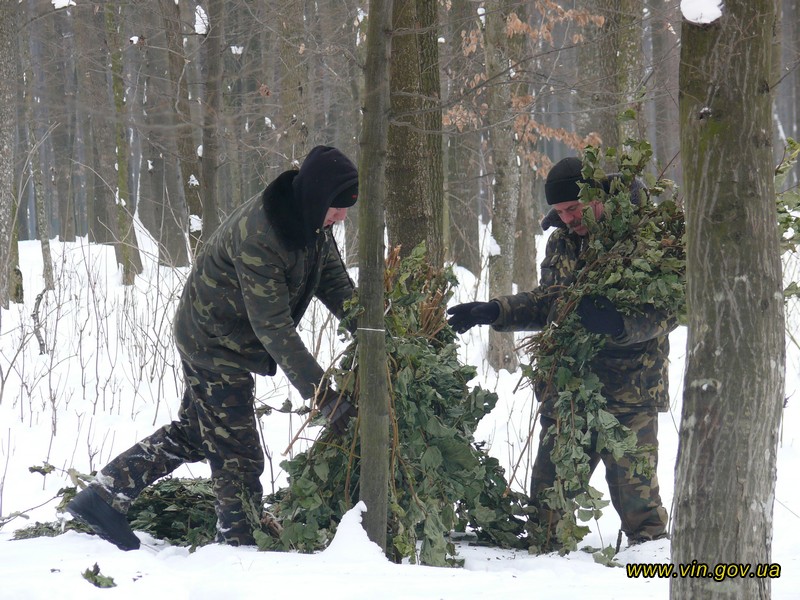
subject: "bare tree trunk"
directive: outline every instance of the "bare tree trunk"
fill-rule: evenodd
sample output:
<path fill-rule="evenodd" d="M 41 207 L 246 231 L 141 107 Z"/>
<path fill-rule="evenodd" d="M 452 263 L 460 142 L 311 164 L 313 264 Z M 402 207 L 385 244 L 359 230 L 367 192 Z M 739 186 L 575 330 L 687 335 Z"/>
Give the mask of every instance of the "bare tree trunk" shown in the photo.
<path fill-rule="evenodd" d="M 655 0 L 649 0 L 648 3 L 652 16 L 650 27 L 653 51 L 652 66 L 654 83 L 653 98 L 654 127 L 653 146 L 657 165 L 663 172 L 663 176 L 678 182 L 682 182 L 681 163 L 679 152 L 678 82 L 678 72 L 680 53 L 679 38 L 681 25 L 679 12 L 675 3 L 666 3 Z"/>
<path fill-rule="evenodd" d="M 54 70 L 48 74 L 45 84 L 45 96 L 43 100 L 48 106 L 52 117 L 56 125 L 52 132 L 52 144 L 53 160 L 49 176 L 54 180 L 57 193 L 60 237 L 64 241 L 74 241 L 76 236 L 75 199 L 73 183 L 75 120 L 74 67 L 73 59 L 74 51 L 68 18 L 66 9 L 54 12 L 51 19 L 54 25 L 53 36 L 63 42 L 63 53 L 49 62 Z"/>
<path fill-rule="evenodd" d="M 538 271 L 536 241 L 536 236 L 542 233 L 539 221 L 539 212 L 536 200 L 537 196 L 534 192 L 533 176 L 534 172 L 528 165 L 524 164 L 521 174 L 520 194 L 515 233 L 514 248 L 513 280 L 519 290 L 533 290 L 538 284 Z"/>
<path fill-rule="evenodd" d="M 21 69 L 26 73 L 24 77 L 25 85 L 23 95 L 23 127 L 27 129 L 25 137 L 27 144 L 23 147 L 26 153 L 25 164 L 21 179 L 30 178 L 28 183 L 32 190 L 35 218 L 37 237 L 40 241 L 43 265 L 43 277 L 45 290 L 54 290 L 54 282 L 53 265 L 50 244 L 51 231 L 49 215 L 46 206 L 46 196 L 41 169 L 40 144 L 36 139 L 37 127 L 35 123 L 36 105 L 36 89 L 30 55 L 30 46 L 28 40 L 19 41 Z"/>
<path fill-rule="evenodd" d="M 280 22 L 281 35 L 280 46 L 280 55 L 281 59 L 280 78 L 282 84 L 280 90 L 280 121 L 278 125 L 280 134 L 280 147 L 286 165 L 296 161 L 300 162 L 310 148 L 306 147 L 308 135 L 308 116 L 311 90 L 305 46 L 305 16 L 304 3 L 298 0 L 284 5 Z"/>
<path fill-rule="evenodd" d="M 117 173 L 115 139 L 114 133 L 116 114 L 109 88 L 110 68 L 109 51 L 110 45 L 106 33 L 104 10 L 97 11 L 90 5 L 73 8 L 74 16 L 83 25 L 75 28 L 76 68 L 81 85 L 77 87 L 78 99 L 76 103 L 78 119 L 85 134 L 83 139 L 77 142 L 85 146 L 89 169 L 83 168 L 87 195 L 86 204 L 88 239 L 94 243 L 112 243 L 119 237 L 116 225 L 116 185 Z"/>
<path fill-rule="evenodd" d="M 431 45 L 424 39 L 427 33 L 420 31 L 421 23 L 417 0 L 395 0 L 393 8 L 393 25 L 391 87 L 392 122 L 389 131 L 389 152 L 387 168 L 387 224 L 390 247 L 401 246 L 403 255 L 407 255 L 418 243 L 425 242 L 430 253 L 430 262 L 440 266 L 443 260 L 441 252 L 441 226 L 437 227 L 437 218 L 441 218 L 441 207 L 434 209 L 435 203 L 441 204 L 442 188 L 440 117 L 435 133 L 429 130 L 434 119 L 424 113 L 431 98 L 422 99 L 437 84 L 423 83 L 423 76 L 430 78 L 435 66 L 429 64 L 430 58 L 423 55 L 423 49 Z M 438 103 L 438 88 L 435 92 Z"/>
<path fill-rule="evenodd" d="M 449 259 L 478 277 L 482 269 L 480 251 L 479 219 L 481 199 L 480 194 L 480 135 L 475 124 L 477 120 L 476 100 L 471 85 L 479 71 L 478 61 L 470 60 L 467 55 L 474 52 L 469 40 L 474 39 L 478 24 L 477 16 L 471 3 L 466 0 L 454 0 L 450 5 L 446 22 L 449 27 L 445 36 L 449 41 L 445 60 L 447 66 L 444 91 L 446 105 L 452 107 L 446 116 L 447 126 L 446 153 L 445 201 L 449 216 L 447 234 Z M 474 51 L 479 52 L 480 48 L 476 43 Z"/>
<path fill-rule="evenodd" d="M 441 96 L 441 86 L 439 69 L 437 0 L 416 0 L 417 16 L 421 32 L 418 36 L 420 71 L 420 86 L 423 130 L 422 153 L 427 159 L 428 182 L 429 186 L 425 201 L 430 205 L 432 218 L 425 228 L 425 235 L 429 262 L 437 267 L 444 266 L 443 232 L 445 228 L 444 212 L 443 149 Z"/>
<path fill-rule="evenodd" d="M 146 167 L 142 183 L 147 193 L 142 195 L 139 205 L 143 213 L 149 213 L 151 218 L 143 222 L 158 243 L 160 264 L 172 266 L 185 266 L 189 263 L 187 246 L 188 216 L 181 180 L 180 166 L 177 161 L 176 120 L 169 90 L 169 75 L 168 52 L 160 13 L 154 11 L 148 2 L 139 1 L 133 4 L 134 15 L 142 30 L 137 46 L 143 68 L 146 91 L 142 96 L 143 108 L 139 129 L 143 136 L 143 157 Z"/>
<path fill-rule="evenodd" d="M 123 74 L 123 57 L 120 31 L 113 5 L 106 5 L 103 17 L 110 51 L 109 56 L 112 100 L 114 109 L 113 130 L 115 149 L 116 179 L 114 183 L 116 191 L 115 207 L 110 216 L 115 220 L 117 236 L 114 245 L 117 264 L 122 265 L 122 285 L 133 285 L 136 276 L 142 272 L 143 267 L 139 250 L 137 235 L 133 224 L 134 205 L 129 176 L 129 166 L 131 162 L 131 155 L 129 139 L 127 134 L 126 95 Z"/>
<path fill-rule="evenodd" d="M 221 220 L 217 203 L 217 177 L 220 160 L 219 153 L 219 132 L 221 109 L 222 57 L 224 34 L 223 18 L 224 14 L 223 0 L 209 0 L 209 25 L 204 46 L 207 72 L 203 105 L 203 151 L 201 161 L 201 192 L 203 207 L 202 213 L 203 219 L 201 235 L 201 241 L 206 242 L 220 224 Z"/>
<path fill-rule="evenodd" d="M 173 0 L 159 0 L 160 9 L 165 28 L 167 47 L 169 51 L 169 72 L 172 101 L 176 111 L 176 123 L 177 129 L 176 138 L 182 178 L 181 183 L 183 187 L 189 214 L 202 219 L 204 215 L 201 199 L 201 162 L 198 156 L 190 105 L 188 87 L 189 70 L 187 66 L 188 61 L 184 49 L 180 6 Z M 196 251 L 201 236 L 199 231 L 194 231 L 190 228 L 189 235 L 192 251 Z"/>
<path fill-rule="evenodd" d="M 628 137 L 643 138 L 645 134 L 644 115 L 638 100 L 638 89 L 642 80 L 642 44 L 641 21 L 643 14 L 642 0 L 587 0 L 582 3 L 587 11 L 602 19 L 602 21 L 588 20 L 583 29 L 585 43 L 581 46 L 579 62 L 579 105 L 586 117 L 579 123 L 579 134 L 586 135 L 596 131 L 599 135 L 605 148 L 618 148 Z M 619 116 L 627 109 L 635 109 L 636 119 L 620 121 Z"/>
<path fill-rule="evenodd" d="M 492 235 L 500 250 L 489 258 L 489 295 L 495 297 L 510 294 L 512 290 L 514 247 L 518 205 L 520 194 L 521 161 L 518 143 L 518 134 L 514 126 L 516 112 L 514 105 L 515 100 L 527 94 L 526 84 L 517 80 L 517 72 L 521 67 L 519 62 L 528 39 L 525 34 L 508 34 L 508 20 L 515 16 L 524 23 L 526 19 L 525 14 L 513 13 L 511 4 L 503 0 L 492 0 L 486 3 L 486 24 L 484 34 L 484 44 L 486 55 L 487 102 L 486 121 L 489 130 L 493 186 Z M 514 346 L 513 334 L 491 330 L 489 336 L 488 362 L 495 369 L 517 370 L 518 361 Z M 512 8 L 522 9 L 521 4 Z"/>
<path fill-rule="evenodd" d="M 765 565 L 770 563 L 778 436 L 785 382 L 784 306 L 773 174 L 770 68 L 775 11 L 773 0 L 728 0 L 721 18 L 710 24 L 683 23 L 680 80 L 681 147 L 686 185 L 688 342 L 683 407 L 677 465 L 672 562 L 678 565 L 692 563 Z M 720 582 L 708 577 L 671 578 L 671 599 L 769 599 L 771 581 L 766 577 L 737 577 Z"/>
<path fill-rule="evenodd" d="M 17 33 L 16 5 L 8 2 L 0 3 L 0 307 L 9 308 L 9 273 L 17 265 L 12 260 L 12 248 L 14 220 L 13 207 L 17 204 L 13 194 L 14 186 L 14 132 L 16 99 L 15 86 L 18 80 L 16 71 Z"/>
<path fill-rule="evenodd" d="M 369 538 L 386 552 L 388 511 L 390 426 L 388 379 L 386 359 L 384 311 L 384 197 L 386 189 L 386 172 L 390 98 L 389 63 L 391 52 L 391 36 L 392 0 L 370 0 L 365 79 L 364 120 L 361 141 L 359 220 L 362 228 L 360 242 L 359 296 L 365 312 L 359 318 L 359 409 L 361 448 L 360 499 L 368 507 L 362 521 Z"/>

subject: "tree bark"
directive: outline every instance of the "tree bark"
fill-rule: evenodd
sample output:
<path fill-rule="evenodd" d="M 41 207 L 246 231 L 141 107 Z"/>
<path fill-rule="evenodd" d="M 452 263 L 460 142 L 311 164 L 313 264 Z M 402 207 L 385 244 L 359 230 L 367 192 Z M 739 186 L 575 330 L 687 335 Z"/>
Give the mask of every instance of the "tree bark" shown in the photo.
<path fill-rule="evenodd" d="M 126 98 L 123 71 L 123 58 L 120 31 L 113 5 L 106 5 L 103 17 L 110 50 L 109 58 L 112 101 L 114 110 L 113 129 L 116 171 L 115 189 L 116 193 L 114 208 L 110 215 L 115 220 L 117 236 L 114 245 L 117 264 L 122 266 L 122 285 L 133 285 L 136 276 L 143 271 L 137 236 L 134 226 L 134 203 L 131 191 L 129 167 L 131 163 L 131 151 L 127 133 Z"/>
<path fill-rule="evenodd" d="M 579 54 L 579 106 L 584 112 L 585 117 L 578 122 L 579 133 L 584 136 L 594 132 L 599 133 L 604 148 L 618 148 L 628 137 L 645 138 L 644 115 L 638 99 L 638 93 L 642 78 L 642 44 L 641 21 L 643 14 L 642 0 L 586 0 L 582 3 L 587 12 L 602 18 L 602 25 L 594 20 L 588 20 L 583 28 L 584 42 L 581 46 Z M 619 116 L 627 109 L 635 109 L 636 119 L 620 121 Z"/>
<path fill-rule="evenodd" d="M 683 21 L 680 80 L 681 147 L 686 186 L 688 345 L 677 463 L 672 561 L 678 565 L 691 563 L 764 565 L 770 563 L 778 436 L 784 394 L 785 374 L 784 306 L 773 174 L 770 76 L 775 8 L 772 0 L 728 0 L 721 18 L 704 26 Z M 707 577 L 671 578 L 671 599 L 769 599 L 770 579 L 760 577 L 729 578 L 719 582 Z"/>
<path fill-rule="evenodd" d="M 388 378 L 386 358 L 384 313 L 384 210 L 390 98 L 389 81 L 389 63 L 391 52 L 392 0 L 370 0 L 365 78 L 364 119 L 361 140 L 359 221 L 361 225 L 360 245 L 359 298 L 365 312 L 359 318 L 359 409 L 361 448 L 360 498 L 368 509 L 362 520 L 369 538 L 386 552 L 388 510 L 390 426 Z"/>
<path fill-rule="evenodd" d="M 146 166 L 142 182 L 147 193 L 142 195 L 139 205 L 143 223 L 158 243 L 160 264 L 171 266 L 185 266 L 189 263 L 187 241 L 188 217 L 181 179 L 180 167 L 177 160 L 176 118 L 169 91 L 169 73 L 168 54 L 161 16 L 148 2 L 138 1 L 131 5 L 142 32 L 137 42 L 146 89 L 142 96 L 143 112 L 137 114 L 139 130 L 142 134 L 143 151 L 142 158 Z M 144 214 L 149 214 L 149 218 L 145 221 Z"/>
<path fill-rule="evenodd" d="M 446 22 L 449 53 L 444 57 L 447 66 L 443 91 L 445 103 L 451 108 L 446 115 L 446 149 L 445 200 L 448 216 L 447 244 L 449 259 L 478 277 L 482 269 L 480 250 L 479 219 L 481 202 L 481 142 L 477 124 L 479 120 L 473 81 L 480 76 L 480 68 L 477 61 L 470 58 L 473 53 L 479 53 L 482 58 L 482 49 L 477 43 L 473 46 L 470 41 L 477 38 L 478 19 L 472 4 L 466 0 L 454 0 L 450 6 Z"/>
<path fill-rule="evenodd" d="M 224 36 L 224 9 L 223 0 L 209 0 L 209 26 L 204 45 L 207 68 L 203 106 L 203 151 L 201 161 L 201 195 L 203 204 L 201 240 L 204 244 L 219 226 L 221 221 L 217 202 L 217 176 L 220 159 L 219 155 L 220 137 L 219 129 L 222 106 L 221 94 L 222 74 L 222 56 Z"/>
<path fill-rule="evenodd" d="M 432 0 L 395 0 L 393 10 L 393 29 L 391 72 L 391 100 L 392 120 L 389 131 L 389 151 L 387 169 L 387 222 L 390 247 L 401 246 L 403 256 L 407 254 L 422 241 L 426 243 L 431 264 L 441 266 L 443 262 L 441 243 L 442 186 L 441 113 L 430 104 L 438 105 L 439 97 L 437 64 L 431 55 L 437 53 L 430 48 L 429 32 L 424 26 L 431 17 L 428 9 L 423 7 L 424 18 L 418 9 Z"/>
<path fill-rule="evenodd" d="M 514 104 L 527 94 L 527 85 L 518 73 L 528 38 L 524 33 L 512 33 L 508 28 L 513 8 L 522 10 L 522 5 L 514 5 L 504 0 L 492 0 L 486 3 L 486 24 L 484 34 L 484 45 L 486 57 L 486 122 L 489 132 L 493 185 L 492 235 L 500 250 L 489 257 L 489 295 L 493 297 L 510 294 L 512 290 L 514 247 L 518 205 L 520 196 L 521 160 L 518 144 L 519 136 L 514 126 L 516 112 Z M 513 372 L 518 366 L 513 334 L 490 330 L 489 339 L 488 363 L 497 370 L 504 369 Z M 515 13 L 521 22 L 526 22 L 525 14 Z"/>
<path fill-rule="evenodd" d="M 195 128 L 192 119 L 188 88 L 190 71 L 187 67 L 189 61 L 184 51 L 182 24 L 179 4 L 172 0 L 159 0 L 159 5 L 165 29 L 167 47 L 169 51 L 169 72 L 172 101 L 176 111 L 176 139 L 181 171 L 181 183 L 183 187 L 190 219 L 194 216 L 202 222 L 204 214 L 201 198 L 202 176 L 201 161 L 198 156 L 197 149 L 198 143 L 195 137 Z M 200 232 L 189 228 L 189 236 L 192 252 L 196 251 L 201 237 Z"/>
<path fill-rule="evenodd" d="M 17 33 L 16 5 L 8 2 L 0 3 L 0 307 L 9 308 L 9 272 L 17 265 L 12 260 L 12 248 L 14 220 L 13 207 L 17 204 L 13 194 L 14 186 L 14 132 L 16 99 L 15 86 L 18 79 L 16 71 Z"/>
<path fill-rule="evenodd" d="M 653 0 L 647 1 L 652 15 L 650 30 L 652 45 L 652 58 L 654 86 L 653 93 L 653 119 L 654 125 L 653 148 L 658 168 L 663 172 L 662 176 L 677 182 L 682 182 L 679 133 L 678 100 L 678 74 L 680 54 L 679 36 L 680 32 L 680 16 L 676 6 Z"/>
<path fill-rule="evenodd" d="M 294 163 L 299 164 L 308 151 L 306 144 L 309 132 L 308 128 L 311 90 L 306 53 L 305 34 L 305 17 L 304 2 L 299 1 L 283 4 L 280 25 L 281 34 L 280 47 L 281 66 L 279 75 L 281 80 L 280 93 L 280 113 L 279 132 L 280 148 L 285 166 Z"/>

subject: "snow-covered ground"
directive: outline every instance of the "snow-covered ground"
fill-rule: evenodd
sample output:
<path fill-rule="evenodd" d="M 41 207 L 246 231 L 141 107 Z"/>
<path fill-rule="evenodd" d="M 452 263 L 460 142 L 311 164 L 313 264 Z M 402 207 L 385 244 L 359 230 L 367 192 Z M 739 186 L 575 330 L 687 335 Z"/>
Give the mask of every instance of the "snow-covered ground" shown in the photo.
<path fill-rule="evenodd" d="M 47 353 L 40 355 L 32 315 L 41 285 L 42 260 L 38 242 L 20 244 L 26 292 L 25 305 L 2 311 L 0 326 L 0 518 L 25 510 L 29 519 L 17 518 L 0 529 L 0 599 L 71 598 L 250 598 L 399 599 L 572 598 L 589 593 L 592 597 L 625 599 L 668 598 L 668 578 L 628 578 L 625 569 L 601 566 L 586 552 L 545 556 L 458 544 L 463 570 L 391 564 L 367 538 L 360 525 L 360 506 L 348 513 L 329 549 L 316 555 L 258 552 L 254 549 L 209 545 L 193 553 L 141 534 L 142 550 L 126 553 L 93 536 L 71 532 L 57 537 L 12 541 L 13 530 L 35 522 L 56 520 L 55 497 L 59 489 L 70 484 L 68 469 L 86 473 L 103 466 L 109 459 L 172 418 L 177 410 L 180 387 L 169 324 L 182 274 L 156 268 L 148 254 L 146 270 L 133 291 L 120 286 L 111 248 L 53 243 L 57 288 L 42 298 L 38 311 Z M 786 600 L 800 597 L 800 486 L 796 483 L 800 465 L 800 415 L 797 404 L 800 354 L 790 343 L 787 370 L 787 405 L 779 454 L 772 561 L 781 565 L 781 577 L 772 581 L 773 598 Z M 515 487 L 522 488 L 529 477 L 531 449 L 523 450 L 530 428 L 532 398 L 528 388 L 515 391 L 520 375 L 494 372 L 484 362 L 487 328 L 475 328 L 462 337 L 463 360 L 479 368 L 475 383 L 499 393 L 498 407 L 480 425 L 477 434 L 514 477 Z M 686 332 L 681 327 L 671 335 L 671 411 L 660 416 L 660 462 L 658 472 L 665 507 L 672 503 Z M 279 464 L 285 454 L 305 449 L 308 439 L 289 444 L 301 424 L 298 417 L 275 413 L 261 419 L 268 464 L 262 481 L 267 492 L 283 485 Z M 621 551 L 615 559 L 620 563 L 669 563 L 670 543 L 664 539 Z M 282 377 L 257 379 L 258 400 L 277 408 L 289 397 L 297 407 L 301 400 Z M 321 365 L 337 352 L 338 340 L 314 335 L 326 314 L 316 309 L 305 319 L 304 332 L 310 347 L 319 347 Z M 583 544 L 602 548 L 615 543 L 620 520 L 609 506 Z M 454 302 L 486 298 L 485 287 L 468 273 L 458 269 L 461 284 Z M 81 576 L 95 565 L 117 584 L 113 589 L 98 589 Z M 207 476 L 207 467 L 198 464 L 180 468 L 178 476 Z M 56 469 L 45 476 L 28 469 L 47 463 Z M 606 492 L 601 465 L 591 483 Z"/>

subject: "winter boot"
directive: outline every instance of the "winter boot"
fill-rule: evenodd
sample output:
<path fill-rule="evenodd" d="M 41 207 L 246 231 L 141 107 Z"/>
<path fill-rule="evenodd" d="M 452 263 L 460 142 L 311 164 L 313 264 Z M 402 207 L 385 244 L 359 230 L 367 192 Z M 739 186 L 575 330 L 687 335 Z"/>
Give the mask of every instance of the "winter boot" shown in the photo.
<path fill-rule="evenodd" d="M 101 538 L 115 545 L 123 551 L 135 550 L 140 547 L 140 542 L 131 529 L 124 514 L 114 509 L 90 486 L 79 493 L 68 503 L 66 510 L 76 518 L 87 525 Z"/>

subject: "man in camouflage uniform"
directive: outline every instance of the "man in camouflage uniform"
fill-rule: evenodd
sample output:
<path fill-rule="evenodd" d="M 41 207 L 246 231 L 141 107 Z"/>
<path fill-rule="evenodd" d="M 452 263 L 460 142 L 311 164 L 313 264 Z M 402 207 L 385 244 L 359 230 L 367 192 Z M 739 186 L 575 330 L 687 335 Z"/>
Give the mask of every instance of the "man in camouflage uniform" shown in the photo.
<path fill-rule="evenodd" d="M 656 472 L 657 462 L 657 413 L 668 409 L 668 333 L 677 325 L 674 317 L 654 310 L 653 306 L 641 306 L 634 315 L 622 315 L 608 298 L 595 296 L 582 298 L 577 308 L 583 326 L 590 332 L 607 335 L 607 341 L 591 364 L 591 369 L 603 384 L 602 392 L 607 401 L 607 410 L 637 435 L 638 445 L 649 448 L 646 459 L 652 469 L 651 477 L 635 472 L 628 456 L 617 460 L 607 452 L 592 451 L 589 456 L 591 471 L 602 460 L 606 468 L 606 476 L 612 503 L 620 517 L 623 530 L 631 544 L 666 537 L 667 513 L 661 502 Z M 487 324 L 499 331 L 542 330 L 554 320 L 560 291 L 569 287 L 583 266 L 582 254 L 589 242 L 589 230 L 583 222 L 583 209 L 593 211 L 595 219 L 602 218 L 603 206 L 600 200 L 593 200 L 588 207 L 578 200 L 582 161 L 571 156 L 554 165 L 545 181 L 546 202 L 553 208 L 543 222 L 543 229 L 555 224 L 559 228 L 549 237 L 541 270 L 540 286 L 531 291 L 496 298 L 489 302 L 471 302 L 451 307 L 449 323 L 461 334 L 476 325 Z M 554 409 L 557 393 L 552 386 L 542 382 L 535 391 L 541 405 L 541 435 L 531 480 L 531 504 L 547 539 L 546 546 L 555 547 L 554 532 L 561 515 L 547 509 L 541 493 L 554 485 L 556 474 L 552 460 L 553 436 L 545 436 L 548 429 L 556 423 Z M 641 185 L 636 181 L 632 190 L 632 200 L 637 203 Z"/>
<path fill-rule="evenodd" d="M 335 148 L 318 146 L 308 154 L 300 169 L 282 172 L 261 195 L 241 205 L 227 218 L 200 251 L 191 270 L 174 318 L 174 333 L 187 385 L 177 418 L 117 457 L 101 470 L 94 482 L 70 501 L 67 510 L 124 551 L 140 547 L 124 516 L 131 503 L 147 486 L 185 463 L 208 460 L 216 502 L 218 541 L 234 545 L 253 544 L 253 520 L 260 515 L 264 461 L 254 414 L 254 373 L 272 376 L 278 365 L 305 400 L 314 396 L 334 431 L 341 433 L 355 409 L 324 380 L 324 373 L 295 330 L 312 298 L 316 297 L 338 318 L 343 317 L 343 303 L 353 295 L 354 284 L 348 275 L 331 232 L 331 225 L 342 220 L 357 198 L 358 178 L 355 165 Z"/>

